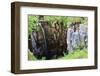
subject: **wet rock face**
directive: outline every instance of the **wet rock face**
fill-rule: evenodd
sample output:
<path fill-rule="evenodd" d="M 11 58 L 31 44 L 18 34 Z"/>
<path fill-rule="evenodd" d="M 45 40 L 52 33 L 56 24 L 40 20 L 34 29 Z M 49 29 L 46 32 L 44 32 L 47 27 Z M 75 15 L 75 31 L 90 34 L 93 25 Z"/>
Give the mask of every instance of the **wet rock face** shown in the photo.
<path fill-rule="evenodd" d="M 34 53 L 37 58 L 45 57 L 47 58 L 45 59 L 52 59 L 54 57 L 58 58 L 59 56 L 63 56 L 67 46 L 66 43 L 65 31 L 64 30 L 62 26 L 61 28 L 61 25 L 57 23 L 53 24 L 56 26 L 52 27 L 52 23 L 50 26 L 48 23 L 48 21 L 43 20 L 43 17 L 42 20 L 39 21 L 39 25 L 40 31 L 37 31 L 36 35 L 33 34 L 32 33 L 32 37 L 34 35 L 34 38 L 32 39 L 36 38 L 34 43 L 34 40 L 31 40 L 33 45 L 35 42 L 36 46 L 35 45 L 31 46 L 36 48 L 34 49 L 33 47 L 33 50 L 36 50 L 34 51 L 33 52 L 33 55 Z M 41 54 L 41 57 L 40 56 Z"/>

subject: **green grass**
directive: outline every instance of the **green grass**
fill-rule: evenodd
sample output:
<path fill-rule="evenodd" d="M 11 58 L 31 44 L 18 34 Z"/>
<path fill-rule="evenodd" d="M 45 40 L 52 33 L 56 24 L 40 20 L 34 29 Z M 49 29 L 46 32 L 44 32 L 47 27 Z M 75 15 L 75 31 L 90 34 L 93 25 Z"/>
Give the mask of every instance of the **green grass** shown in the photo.
<path fill-rule="evenodd" d="M 72 52 L 66 55 L 65 53 L 64 56 L 65 57 L 61 57 L 58 59 L 80 59 L 87 58 L 88 57 L 88 53 L 87 49 L 82 49 L 84 50 L 75 50 Z M 29 51 L 28 52 L 28 59 L 29 61 L 33 60 L 37 60 L 33 54 Z M 42 58 L 43 61 L 45 58 Z"/>
<path fill-rule="evenodd" d="M 29 62 L 31 60 L 37 60 L 33 54 L 29 51 L 28 52 L 28 58 Z"/>
<path fill-rule="evenodd" d="M 88 54 L 87 49 L 83 49 L 85 50 L 75 50 L 71 53 L 67 54 L 69 55 L 63 55 L 65 56 L 59 59 L 78 59 L 87 58 L 88 56 Z"/>

